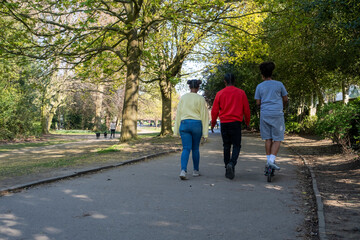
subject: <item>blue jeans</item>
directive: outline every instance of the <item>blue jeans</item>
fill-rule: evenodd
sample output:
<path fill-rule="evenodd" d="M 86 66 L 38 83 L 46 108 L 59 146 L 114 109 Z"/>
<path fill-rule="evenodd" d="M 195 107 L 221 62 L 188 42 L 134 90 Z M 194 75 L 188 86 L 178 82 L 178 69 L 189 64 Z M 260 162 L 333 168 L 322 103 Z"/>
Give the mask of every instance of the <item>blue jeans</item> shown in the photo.
<path fill-rule="evenodd" d="M 200 155 L 199 148 L 200 142 L 202 135 L 202 122 L 199 120 L 186 119 L 188 120 L 182 120 L 180 126 L 179 130 L 182 142 L 183 148 L 183 150 L 181 156 L 181 170 L 187 171 L 187 166 L 189 158 L 190 152 L 191 150 L 192 152 L 193 166 L 195 170 L 199 171 L 199 167 Z"/>

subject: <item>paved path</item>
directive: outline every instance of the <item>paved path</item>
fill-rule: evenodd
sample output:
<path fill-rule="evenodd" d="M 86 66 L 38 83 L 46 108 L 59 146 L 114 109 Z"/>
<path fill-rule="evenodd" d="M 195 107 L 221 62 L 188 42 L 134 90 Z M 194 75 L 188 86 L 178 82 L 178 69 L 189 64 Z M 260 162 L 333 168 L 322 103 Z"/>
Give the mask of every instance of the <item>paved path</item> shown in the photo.
<path fill-rule="evenodd" d="M 304 216 L 299 211 L 301 205 L 293 161 L 287 149 L 282 147 L 278 161 L 283 170 L 268 184 L 263 173 L 264 164 L 263 153 L 263 142 L 256 137 L 247 136 L 243 137 L 243 147 L 236 171 L 235 180 L 229 180 L 224 177 L 224 167 L 222 161 L 221 139 L 220 134 L 211 134 L 208 143 L 201 147 L 201 157 L 200 170 L 203 175 L 197 178 L 189 177 L 188 181 L 181 181 L 178 177 L 180 170 L 180 152 L 148 161 L 71 179 L 40 186 L 0 198 L 0 239 L 32 239 L 36 240 L 59 239 L 79 240 L 120 239 L 128 240 L 145 239 L 167 240 L 186 239 L 296 239 L 299 234 L 296 230 L 302 225 Z M 190 161 L 188 170 L 192 170 L 192 162 Z"/>

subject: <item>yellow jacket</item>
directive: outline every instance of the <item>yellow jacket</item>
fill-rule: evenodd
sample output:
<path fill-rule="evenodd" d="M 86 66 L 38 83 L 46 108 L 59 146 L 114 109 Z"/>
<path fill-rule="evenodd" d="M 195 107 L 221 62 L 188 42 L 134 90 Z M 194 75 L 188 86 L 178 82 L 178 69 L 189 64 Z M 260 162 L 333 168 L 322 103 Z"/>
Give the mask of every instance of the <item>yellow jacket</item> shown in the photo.
<path fill-rule="evenodd" d="M 209 118 L 208 109 L 204 97 L 195 93 L 187 93 L 181 97 L 179 104 L 178 104 L 176 116 L 174 128 L 174 135 L 179 136 L 179 130 L 180 124 L 182 120 L 190 119 L 195 120 L 202 120 L 203 137 L 206 138 L 208 137 L 209 125 Z"/>

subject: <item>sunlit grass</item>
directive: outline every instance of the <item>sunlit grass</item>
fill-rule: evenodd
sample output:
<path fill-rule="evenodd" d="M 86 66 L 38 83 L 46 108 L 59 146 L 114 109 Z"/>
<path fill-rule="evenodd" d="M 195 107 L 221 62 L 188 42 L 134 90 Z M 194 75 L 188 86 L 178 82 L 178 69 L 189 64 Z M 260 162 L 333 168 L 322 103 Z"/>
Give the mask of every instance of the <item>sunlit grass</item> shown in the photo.
<path fill-rule="evenodd" d="M 50 133 L 52 134 L 71 135 L 91 135 L 95 134 L 95 132 L 90 130 L 51 130 Z M 161 128 L 159 127 L 138 127 L 137 129 L 139 134 L 154 133 L 160 133 Z M 118 135 L 121 133 L 117 131 L 116 130 L 115 134 Z M 110 131 L 106 131 L 109 135 L 110 133 Z M 104 131 L 100 131 L 98 132 L 103 133 Z"/>
<path fill-rule="evenodd" d="M 55 134 L 70 135 L 91 135 L 96 134 L 92 131 L 88 130 L 54 130 L 50 131 L 51 134 Z"/>
<path fill-rule="evenodd" d="M 9 151 L 20 149 L 38 147 L 42 147 L 47 146 L 60 144 L 72 142 L 76 142 L 76 140 L 56 140 L 54 141 L 39 142 L 21 143 L 15 143 L 3 145 L 0 145 L 0 152 L 4 152 Z"/>
<path fill-rule="evenodd" d="M 156 137 L 159 135 L 159 132 L 155 132 L 151 133 L 145 133 L 136 135 L 138 136 L 138 139 L 142 139 Z"/>
<path fill-rule="evenodd" d="M 75 169 L 80 167 L 101 166 L 105 164 L 117 163 L 128 160 L 155 153 L 159 151 L 161 152 L 169 150 L 172 146 L 174 149 L 177 145 L 181 145 L 181 141 L 177 138 L 171 137 L 158 137 L 158 133 L 148 133 L 146 134 L 140 134 L 136 140 L 123 143 L 118 143 L 107 148 L 101 148 L 99 144 L 96 152 L 92 152 L 66 153 L 59 149 L 58 152 L 47 155 L 47 153 L 42 154 L 37 151 L 33 154 L 29 153 L 28 157 L 15 157 L 10 161 L 6 158 L 0 159 L 0 179 L 9 179 L 16 177 L 45 173 L 50 173 L 57 169 Z M 12 149 L 23 149 L 30 146 L 43 146 L 52 145 L 70 141 L 49 141 L 51 142 L 35 143 L 26 143 L 1 146 L 2 151 L 11 151 L 6 149 L 11 145 Z"/>
<path fill-rule="evenodd" d="M 121 149 L 125 147 L 122 145 L 113 145 L 113 146 L 103 149 L 98 149 L 97 152 L 98 153 L 100 154 L 112 152 L 119 152 L 120 150 Z"/>
<path fill-rule="evenodd" d="M 89 158 L 89 155 L 84 155 L 80 156 L 74 157 L 55 159 L 50 159 L 34 160 L 14 162 L 6 166 L 2 166 L 0 169 L 0 179 L 3 177 L 19 176 L 24 175 L 33 174 L 39 172 L 44 169 L 52 169 L 74 165 L 75 165 L 77 161 L 85 160 L 85 159 Z"/>
<path fill-rule="evenodd" d="M 158 137 L 159 133 L 142 133 L 144 134 L 139 134 L 137 135 L 137 139 L 124 143 L 120 143 L 112 146 L 105 149 L 99 149 L 98 148 L 97 153 L 105 153 L 114 152 L 118 152 L 125 147 L 129 147 L 131 148 L 135 147 L 133 145 L 137 143 L 139 143 L 139 141 L 144 140 L 152 139 L 152 140 L 156 141 L 156 137 Z"/>
<path fill-rule="evenodd" d="M 138 133 L 154 132 L 160 133 L 161 128 L 159 127 L 155 128 L 157 127 L 138 127 L 137 130 Z"/>

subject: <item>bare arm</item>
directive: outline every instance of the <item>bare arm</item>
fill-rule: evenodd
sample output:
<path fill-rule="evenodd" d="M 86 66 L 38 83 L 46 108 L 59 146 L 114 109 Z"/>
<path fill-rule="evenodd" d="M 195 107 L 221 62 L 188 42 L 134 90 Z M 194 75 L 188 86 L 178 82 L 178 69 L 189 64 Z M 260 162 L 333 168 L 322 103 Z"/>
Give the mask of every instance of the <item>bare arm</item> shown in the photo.
<path fill-rule="evenodd" d="M 261 100 L 260 99 L 256 99 L 256 104 L 258 108 L 260 108 L 261 102 Z"/>
<path fill-rule="evenodd" d="M 287 95 L 282 97 L 283 101 L 283 108 L 285 109 L 286 106 L 288 102 L 288 96 Z"/>

